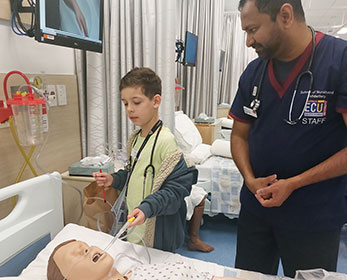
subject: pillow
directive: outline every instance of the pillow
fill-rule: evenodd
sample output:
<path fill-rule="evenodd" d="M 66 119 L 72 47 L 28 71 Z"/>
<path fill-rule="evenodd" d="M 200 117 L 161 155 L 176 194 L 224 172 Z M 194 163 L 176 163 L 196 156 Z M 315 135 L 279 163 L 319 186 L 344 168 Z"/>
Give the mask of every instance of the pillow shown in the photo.
<path fill-rule="evenodd" d="M 218 139 L 214 141 L 211 148 L 211 152 L 213 155 L 225 157 L 229 158 L 233 158 L 232 157 L 230 149 L 230 141 L 219 139 Z"/>
<path fill-rule="evenodd" d="M 231 119 L 230 119 L 223 117 L 224 118 L 220 118 L 221 122 L 221 126 L 225 128 L 230 128 L 231 130 L 233 126 L 233 122 L 235 122 Z"/>
<path fill-rule="evenodd" d="M 190 153 L 186 155 L 186 156 L 196 164 L 201 164 L 207 160 L 211 155 L 212 157 L 211 149 L 211 145 L 205 144 L 200 144 Z"/>
<path fill-rule="evenodd" d="M 199 144 L 202 144 L 202 139 L 200 134 L 193 121 L 185 114 L 181 111 L 177 111 L 179 112 L 175 112 L 175 127 L 174 134 L 177 139 L 178 143 L 178 145 L 183 152 L 187 154 L 191 153 Z"/>

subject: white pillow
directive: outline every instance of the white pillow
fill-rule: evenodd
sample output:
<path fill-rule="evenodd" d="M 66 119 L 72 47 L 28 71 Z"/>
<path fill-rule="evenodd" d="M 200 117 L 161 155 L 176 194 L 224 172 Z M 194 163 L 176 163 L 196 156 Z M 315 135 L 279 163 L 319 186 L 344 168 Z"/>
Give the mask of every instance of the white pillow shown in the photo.
<path fill-rule="evenodd" d="M 193 121 L 185 114 L 181 111 L 177 111 L 179 112 L 175 112 L 175 128 L 174 132 L 176 139 L 177 137 L 178 144 L 180 148 L 184 153 L 188 154 L 192 152 L 199 144 L 202 144 L 202 139 L 200 134 Z"/>
<path fill-rule="evenodd" d="M 234 120 L 233 119 L 229 119 L 224 117 L 219 119 L 221 120 L 221 126 L 223 127 L 232 129 Z"/>
<path fill-rule="evenodd" d="M 233 158 L 232 157 L 230 149 L 230 141 L 220 139 L 216 139 L 213 143 L 211 149 L 212 154 L 215 155 L 229 158 Z"/>
<path fill-rule="evenodd" d="M 211 149 L 211 145 L 205 144 L 200 144 L 190 153 L 186 155 L 186 156 L 196 164 L 201 164 L 207 160 L 211 155 L 212 157 Z"/>

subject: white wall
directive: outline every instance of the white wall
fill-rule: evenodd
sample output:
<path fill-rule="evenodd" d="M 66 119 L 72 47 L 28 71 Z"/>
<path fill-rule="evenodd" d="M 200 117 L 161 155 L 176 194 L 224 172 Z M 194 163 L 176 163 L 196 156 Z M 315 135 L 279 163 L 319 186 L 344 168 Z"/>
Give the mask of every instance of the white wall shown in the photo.
<path fill-rule="evenodd" d="M 17 70 L 26 73 L 58 74 L 75 74 L 74 53 L 74 49 L 51 45 L 37 42 L 34 38 L 30 38 L 26 36 L 19 36 L 13 33 L 9 21 L 0 20 L 0 73 L 6 73 L 13 70 Z"/>

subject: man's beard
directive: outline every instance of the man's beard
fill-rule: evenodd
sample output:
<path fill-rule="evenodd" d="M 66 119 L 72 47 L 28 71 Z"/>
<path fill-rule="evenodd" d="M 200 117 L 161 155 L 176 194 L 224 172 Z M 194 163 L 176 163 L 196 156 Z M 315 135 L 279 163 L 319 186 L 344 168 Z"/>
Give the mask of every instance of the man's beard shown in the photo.
<path fill-rule="evenodd" d="M 264 45 L 258 43 L 254 43 L 252 46 L 252 48 L 254 48 L 259 57 L 263 59 L 269 59 L 273 57 L 274 53 L 273 48 L 267 48 L 263 46 Z"/>

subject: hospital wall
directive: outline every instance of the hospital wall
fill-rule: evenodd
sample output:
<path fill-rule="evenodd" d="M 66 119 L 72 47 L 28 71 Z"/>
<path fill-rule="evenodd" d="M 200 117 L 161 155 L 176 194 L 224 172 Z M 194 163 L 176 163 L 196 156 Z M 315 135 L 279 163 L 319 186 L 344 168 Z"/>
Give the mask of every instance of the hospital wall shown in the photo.
<path fill-rule="evenodd" d="M 55 171 L 62 172 L 66 171 L 69 165 L 81 159 L 81 148 L 77 81 L 75 73 L 74 50 L 68 48 L 55 46 L 36 42 L 33 38 L 15 35 L 11 29 L 9 20 L 0 19 L 0 100 L 5 100 L 3 89 L 3 83 L 4 77 L 9 71 L 16 70 L 21 71 L 29 77 L 39 76 L 42 80 L 43 84 L 62 85 L 66 85 L 67 97 L 67 105 L 52 107 L 49 111 L 49 129 L 47 143 L 41 151 L 38 159 L 36 159 L 41 148 L 40 145 L 36 147 L 30 161 L 38 174 Z M 15 142 L 8 124 L 0 125 L 0 188 L 6 187 L 15 183 L 25 160 Z M 15 201 L 9 200 L 0 202 L 0 216 L 10 210 Z M 10 85 L 20 85 L 24 84 L 24 80 L 18 75 L 12 75 L 8 81 L 8 90 Z M 26 165 L 20 181 L 33 177 L 33 173 Z M 31 147 L 24 147 L 25 153 L 29 154 Z"/>

